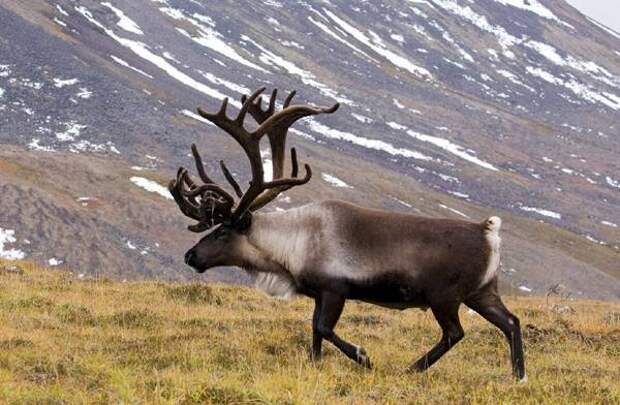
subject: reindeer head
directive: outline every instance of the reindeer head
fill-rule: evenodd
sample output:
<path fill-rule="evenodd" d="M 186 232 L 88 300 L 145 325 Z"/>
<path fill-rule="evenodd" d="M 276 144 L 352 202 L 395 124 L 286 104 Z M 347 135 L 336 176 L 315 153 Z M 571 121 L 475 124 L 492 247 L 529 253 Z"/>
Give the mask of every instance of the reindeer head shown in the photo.
<path fill-rule="evenodd" d="M 179 168 L 176 178 L 170 182 L 169 189 L 183 214 L 199 222 L 188 227 L 193 232 L 211 231 L 186 253 L 185 262 L 201 273 L 212 267 L 226 265 L 239 266 L 243 265 L 239 249 L 240 241 L 252 225 L 252 213 L 275 199 L 280 193 L 293 187 L 307 183 L 312 175 L 310 166 L 305 164 L 305 177 L 298 178 L 298 164 L 295 149 L 291 148 L 291 177 L 283 178 L 284 168 L 286 136 L 290 126 L 299 119 L 307 116 L 334 112 L 339 107 L 338 103 L 329 108 L 320 108 L 304 105 L 289 105 L 296 92 L 289 94 L 284 103 L 282 110 L 275 113 L 277 90 L 273 91 L 267 109 L 262 110 L 260 94 L 265 90 L 264 86 L 256 91 L 250 97 L 243 96 L 241 110 L 235 119 L 228 118 L 226 114 L 228 99 L 223 100 L 220 110 L 214 114 L 198 109 L 200 115 L 227 132 L 240 144 L 249 160 L 252 178 L 246 191 L 243 191 L 224 163 L 220 161 L 222 172 L 234 191 L 239 200 L 236 202 L 234 197 L 212 180 L 207 175 L 196 146 L 192 144 L 192 151 L 196 164 L 198 173 L 203 183 L 199 185 L 192 180 L 185 168 Z M 272 154 L 273 181 L 264 181 L 264 171 L 260 151 L 260 140 L 267 134 Z M 248 111 L 260 126 L 251 133 L 244 127 L 244 120 Z"/>

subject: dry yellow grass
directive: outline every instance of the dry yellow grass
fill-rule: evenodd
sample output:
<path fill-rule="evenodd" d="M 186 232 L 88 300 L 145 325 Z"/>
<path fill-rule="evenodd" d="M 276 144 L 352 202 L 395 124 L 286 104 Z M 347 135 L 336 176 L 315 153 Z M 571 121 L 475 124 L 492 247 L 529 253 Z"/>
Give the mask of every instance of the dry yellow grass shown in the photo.
<path fill-rule="evenodd" d="M 324 360 L 314 365 L 307 356 L 311 336 L 310 321 L 313 303 L 305 297 L 288 302 L 274 301 L 251 289 L 219 285 L 187 285 L 150 282 L 81 281 L 66 273 L 42 269 L 23 263 L 24 275 L 0 274 L 0 403 L 147 403 L 151 404 L 226 403 L 384 403 L 391 404 L 414 403 L 620 403 L 620 304 L 585 301 L 564 302 L 576 311 L 559 315 L 548 308 L 543 298 L 507 298 L 507 305 L 522 319 L 529 383 L 520 386 L 511 378 L 507 345 L 497 329 L 463 309 L 461 316 L 466 332 L 466 338 L 425 374 L 406 374 L 403 369 L 435 343 L 440 334 L 431 314 L 415 310 L 401 312 L 350 302 L 336 330 L 344 337 L 367 348 L 375 367 L 372 371 L 362 369 L 326 343 Z"/>

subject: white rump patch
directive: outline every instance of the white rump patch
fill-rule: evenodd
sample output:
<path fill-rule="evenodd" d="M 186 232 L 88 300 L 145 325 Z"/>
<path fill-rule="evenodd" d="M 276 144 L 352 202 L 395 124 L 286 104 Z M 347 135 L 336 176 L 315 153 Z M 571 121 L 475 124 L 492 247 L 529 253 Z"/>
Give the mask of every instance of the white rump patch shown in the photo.
<path fill-rule="evenodd" d="M 296 288 L 290 276 L 273 273 L 259 273 L 255 281 L 255 287 L 270 296 L 286 300 L 291 298 L 296 295 Z"/>
<path fill-rule="evenodd" d="M 486 220 L 487 229 L 492 232 L 498 233 L 502 223 L 501 217 L 493 216 Z"/>
<path fill-rule="evenodd" d="M 481 288 L 495 277 L 500 261 L 500 253 L 501 239 L 499 236 L 499 232 L 502 222 L 501 218 L 496 216 L 492 216 L 485 221 L 485 235 L 488 245 L 489 243 L 490 255 L 486 271 L 482 279 L 480 286 Z"/>

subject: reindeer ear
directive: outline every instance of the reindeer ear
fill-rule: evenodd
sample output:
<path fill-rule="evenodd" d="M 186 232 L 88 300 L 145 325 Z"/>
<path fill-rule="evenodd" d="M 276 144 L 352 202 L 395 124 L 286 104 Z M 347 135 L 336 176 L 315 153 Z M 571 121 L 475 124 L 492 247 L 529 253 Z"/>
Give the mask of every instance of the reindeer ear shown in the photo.
<path fill-rule="evenodd" d="M 252 215 L 250 212 L 246 212 L 242 217 L 233 224 L 234 229 L 239 232 L 243 232 L 250 228 L 252 221 Z"/>

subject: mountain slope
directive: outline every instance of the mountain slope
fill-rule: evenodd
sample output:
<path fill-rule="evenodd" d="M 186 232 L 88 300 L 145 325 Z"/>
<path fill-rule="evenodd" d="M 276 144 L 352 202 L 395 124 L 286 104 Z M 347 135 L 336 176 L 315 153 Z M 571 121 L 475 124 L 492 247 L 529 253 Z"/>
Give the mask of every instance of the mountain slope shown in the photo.
<path fill-rule="evenodd" d="M 343 198 L 365 205 L 439 216 L 468 217 L 475 221 L 496 213 L 505 217 L 504 264 L 506 285 L 541 293 L 558 281 L 574 292 L 600 298 L 620 297 L 618 257 L 620 253 L 620 181 L 618 125 L 620 114 L 620 37 L 597 26 L 563 1 L 480 0 L 476 2 L 451 0 L 319 3 L 266 1 L 201 3 L 194 1 L 27 1 L 18 3 L 0 0 L 0 143 L 6 145 L 3 166 L 20 161 L 36 167 L 57 161 L 47 194 L 22 170 L 3 170 L 0 179 L 3 195 L 0 228 L 16 231 L 16 241 L 4 246 L 41 259 L 55 258 L 90 273 L 104 270 L 122 277 L 190 277 L 179 259 L 194 237 L 183 229 L 184 220 L 165 196 L 139 188 L 150 183 L 130 179 L 143 178 L 165 185 L 179 164 L 188 165 L 189 144 L 197 142 L 212 173 L 221 157 L 242 177 L 248 170 L 238 147 L 220 131 L 197 120 L 192 112 L 198 104 L 214 111 L 226 95 L 235 100 L 261 85 L 299 91 L 297 102 L 342 103 L 336 114 L 300 122 L 290 138 L 317 172 L 312 182 L 277 204 L 283 208 L 326 196 Z M 77 198 L 90 196 L 109 203 L 102 203 L 86 213 Z M 128 246 L 136 240 L 152 249 L 149 259 Z M 103 182 L 95 173 L 97 165 L 115 181 Z M 76 249 L 85 234 L 89 234 L 91 249 Z M 52 207 L 44 217 L 36 219 L 43 200 Z M 71 183 L 74 178 L 86 191 L 94 178 L 98 180 L 85 195 Z M 89 262 L 92 252 L 107 259 Z"/>

